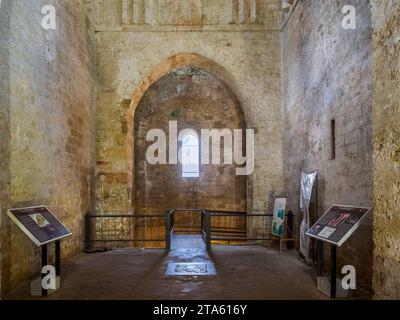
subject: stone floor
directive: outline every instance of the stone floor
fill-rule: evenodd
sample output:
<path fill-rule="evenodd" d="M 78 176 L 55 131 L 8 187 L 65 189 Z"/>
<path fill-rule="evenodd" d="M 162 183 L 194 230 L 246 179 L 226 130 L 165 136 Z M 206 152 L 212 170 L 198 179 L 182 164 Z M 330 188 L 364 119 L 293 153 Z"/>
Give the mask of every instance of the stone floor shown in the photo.
<path fill-rule="evenodd" d="M 62 289 L 46 299 L 168 299 L 193 299 L 197 300 L 206 299 L 239 299 L 326 299 L 316 288 L 316 276 L 314 268 L 307 267 L 297 259 L 295 251 L 284 252 L 280 255 L 277 250 L 258 246 L 214 246 L 210 256 L 205 252 L 202 241 L 198 238 L 180 236 L 175 238 L 172 244 L 173 251 L 169 254 L 162 250 L 118 250 L 88 255 L 82 254 L 63 264 Z M 212 262 L 217 270 L 217 276 L 165 276 L 168 262 Z M 24 286 L 10 294 L 9 299 L 29 299 L 29 288 Z"/>

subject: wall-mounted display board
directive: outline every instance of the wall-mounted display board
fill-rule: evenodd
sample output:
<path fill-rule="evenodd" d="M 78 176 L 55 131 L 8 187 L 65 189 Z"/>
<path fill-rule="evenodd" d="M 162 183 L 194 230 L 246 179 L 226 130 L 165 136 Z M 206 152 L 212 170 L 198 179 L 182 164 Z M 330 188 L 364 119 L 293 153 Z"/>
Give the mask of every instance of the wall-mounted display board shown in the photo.
<path fill-rule="evenodd" d="M 13 222 L 39 247 L 58 240 L 62 239 L 71 235 L 71 233 L 56 217 L 46 206 L 35 207 L 14 209 L 10 209 L 7 213 Z"/>
<path fill-rule="evenodd" d="M 337 205 L 333 205 L 317 222 L 307 233 L 308 236 L 331 244 L 338 247 L 342 246 L 347 239 L 357 230 L 363 220 L 371 210 L 371 208 Z"/>
<path fill-rule="evenodd" d="M 285 228 L 285 226 L 286 204 L 287 200 L 286 198 L 276 198 L 275 201 L 273 216 L 272 225 L 272 234 L 277 237 L 282 237 L 284 234 Z"/>

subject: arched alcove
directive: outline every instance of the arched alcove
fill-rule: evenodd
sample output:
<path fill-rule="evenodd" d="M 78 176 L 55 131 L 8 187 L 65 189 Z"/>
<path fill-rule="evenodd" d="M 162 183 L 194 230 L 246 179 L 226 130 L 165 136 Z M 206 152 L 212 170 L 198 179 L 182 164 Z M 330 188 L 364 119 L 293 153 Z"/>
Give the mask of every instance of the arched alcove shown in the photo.
<path fill-rule="evenodd" d="M 224 151 L 222 142 L 220 147 L 221 159 L 221 165 L 205 164 L 200 164 L 199 177 L 183 177 L 181 164 L 149 164 L 146 158 L 146 151 L 154 142 L 146 141 L 146 136 L 150 130 L 157 129 L 165 133 L 168 145 L 171 131 L 171 123 L 176 123 L 178 133 L 186 129 L 201 138 L 201 129 L 227 129 L 233 134 L 234 130 L 240 129 L 245 133 L 246 125 L 244 115 L 238 100 L 224 82 L 215 75 L 197 67 L 188 66 L 170 72 L 153 83 L 144 94 L 136 109 L 134 117 L 134 191 L 133 200 L 135 212 L 142 213 L 163 213 L 169 208 L 204 208 L 222 210 L 242 211 L 246 210 L 247 196 L 247 177 L 236 175 L 237 164 L 224 164 Z M 178 140 L 178 151 L 182 146 L 182 141 Z M 168 161 L 169 149 L 166 153 Z"/>
<path fill-rule="evenodd" d="M 129 195 L 129 206 L 136 211 L 140 208 L 135 204 L 137 196 L 136 197 L 135 173 L 137 170 L 135 167 L 135 152 L 134 148 L 136 140 L 136 135 L 134 131 L 134 119 L 139 106 L 147 92 L 153 85 L 157 87 L 157 82 L 164 77 L 183 69 L 190 68 L 193 70 L 198 70 L 219 81 L 220 85 L 224 87 L 225 92 L 231 101 L 235 101 L 236 107 L 240 115 L 242 123 L 241 128 L 245 129 L 249 110 L 243 107 L 240 87 L 237 83 L 232 75 L 224 68 L 210 59 L 194 53 L 179 53 L 168 58 L 154 68 L 151 73 L 144 78 L 133 93 L 130 105 L 128 112 L 127 121 L 128 128 L 127 133 L 127 176 Z M 251 177 L 242 178 L 246 181 L 246 189 Z M 246 206 L 238 205 L 234 208 L 242 208 L 246 211 Z M 221 200 L 221 206 L 224 206 L 224 201 Z M 229 205 L 224 207 L 231 207 Z"/>

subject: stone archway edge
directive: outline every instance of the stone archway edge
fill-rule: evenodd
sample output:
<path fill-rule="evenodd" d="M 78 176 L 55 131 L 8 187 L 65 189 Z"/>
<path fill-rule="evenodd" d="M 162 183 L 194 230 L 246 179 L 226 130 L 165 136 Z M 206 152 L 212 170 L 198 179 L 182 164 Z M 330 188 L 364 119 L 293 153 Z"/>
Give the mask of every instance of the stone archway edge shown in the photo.
<path fill-rule="evenodd" d="M 214 75 L 224 82 L 243 108 L 243 102 L 241 98 L 239 86 L 233 76 L 223 67 L 219 64 L 207 58 L 195 53 L 180 53 L 169 57 L 160 64 L 154 68 L 152 72 L 143 79 L 132 95 L 131 102 L 128 113 L 128 119 L 133 119 L 134 113 L 143 96 L 150 86 L 167 74 L 172 71 L 189 66 L 197 67 Z M 244 109 L 245 120 L 247 120 L 245 107 Z M 128 125 L 133 125 L 130 121 Z"/>

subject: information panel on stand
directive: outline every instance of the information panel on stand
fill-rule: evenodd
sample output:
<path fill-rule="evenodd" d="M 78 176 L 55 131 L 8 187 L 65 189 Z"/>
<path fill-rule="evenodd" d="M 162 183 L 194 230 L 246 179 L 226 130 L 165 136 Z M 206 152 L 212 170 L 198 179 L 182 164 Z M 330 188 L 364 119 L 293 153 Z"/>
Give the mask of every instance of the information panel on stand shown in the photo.
<path fill-rule="evenodd" d="M 35 207 L 14 209 L 10 209 L 7 213 L 13 222 L 39 247 L 52 242 L 62 239 L 71 235 L 71 233 L 57 218 L 46 206 Z"/>
<path fill-rule="evenodd" d="M 339 247 L 343 245 L 346 240 L 358 229 L 363 220 L 371 210 L 371 208 L 337 205 L 333 205 L 318 221 L 307 233 L 308 236 L 319 240 L 324 241 Z"/>

